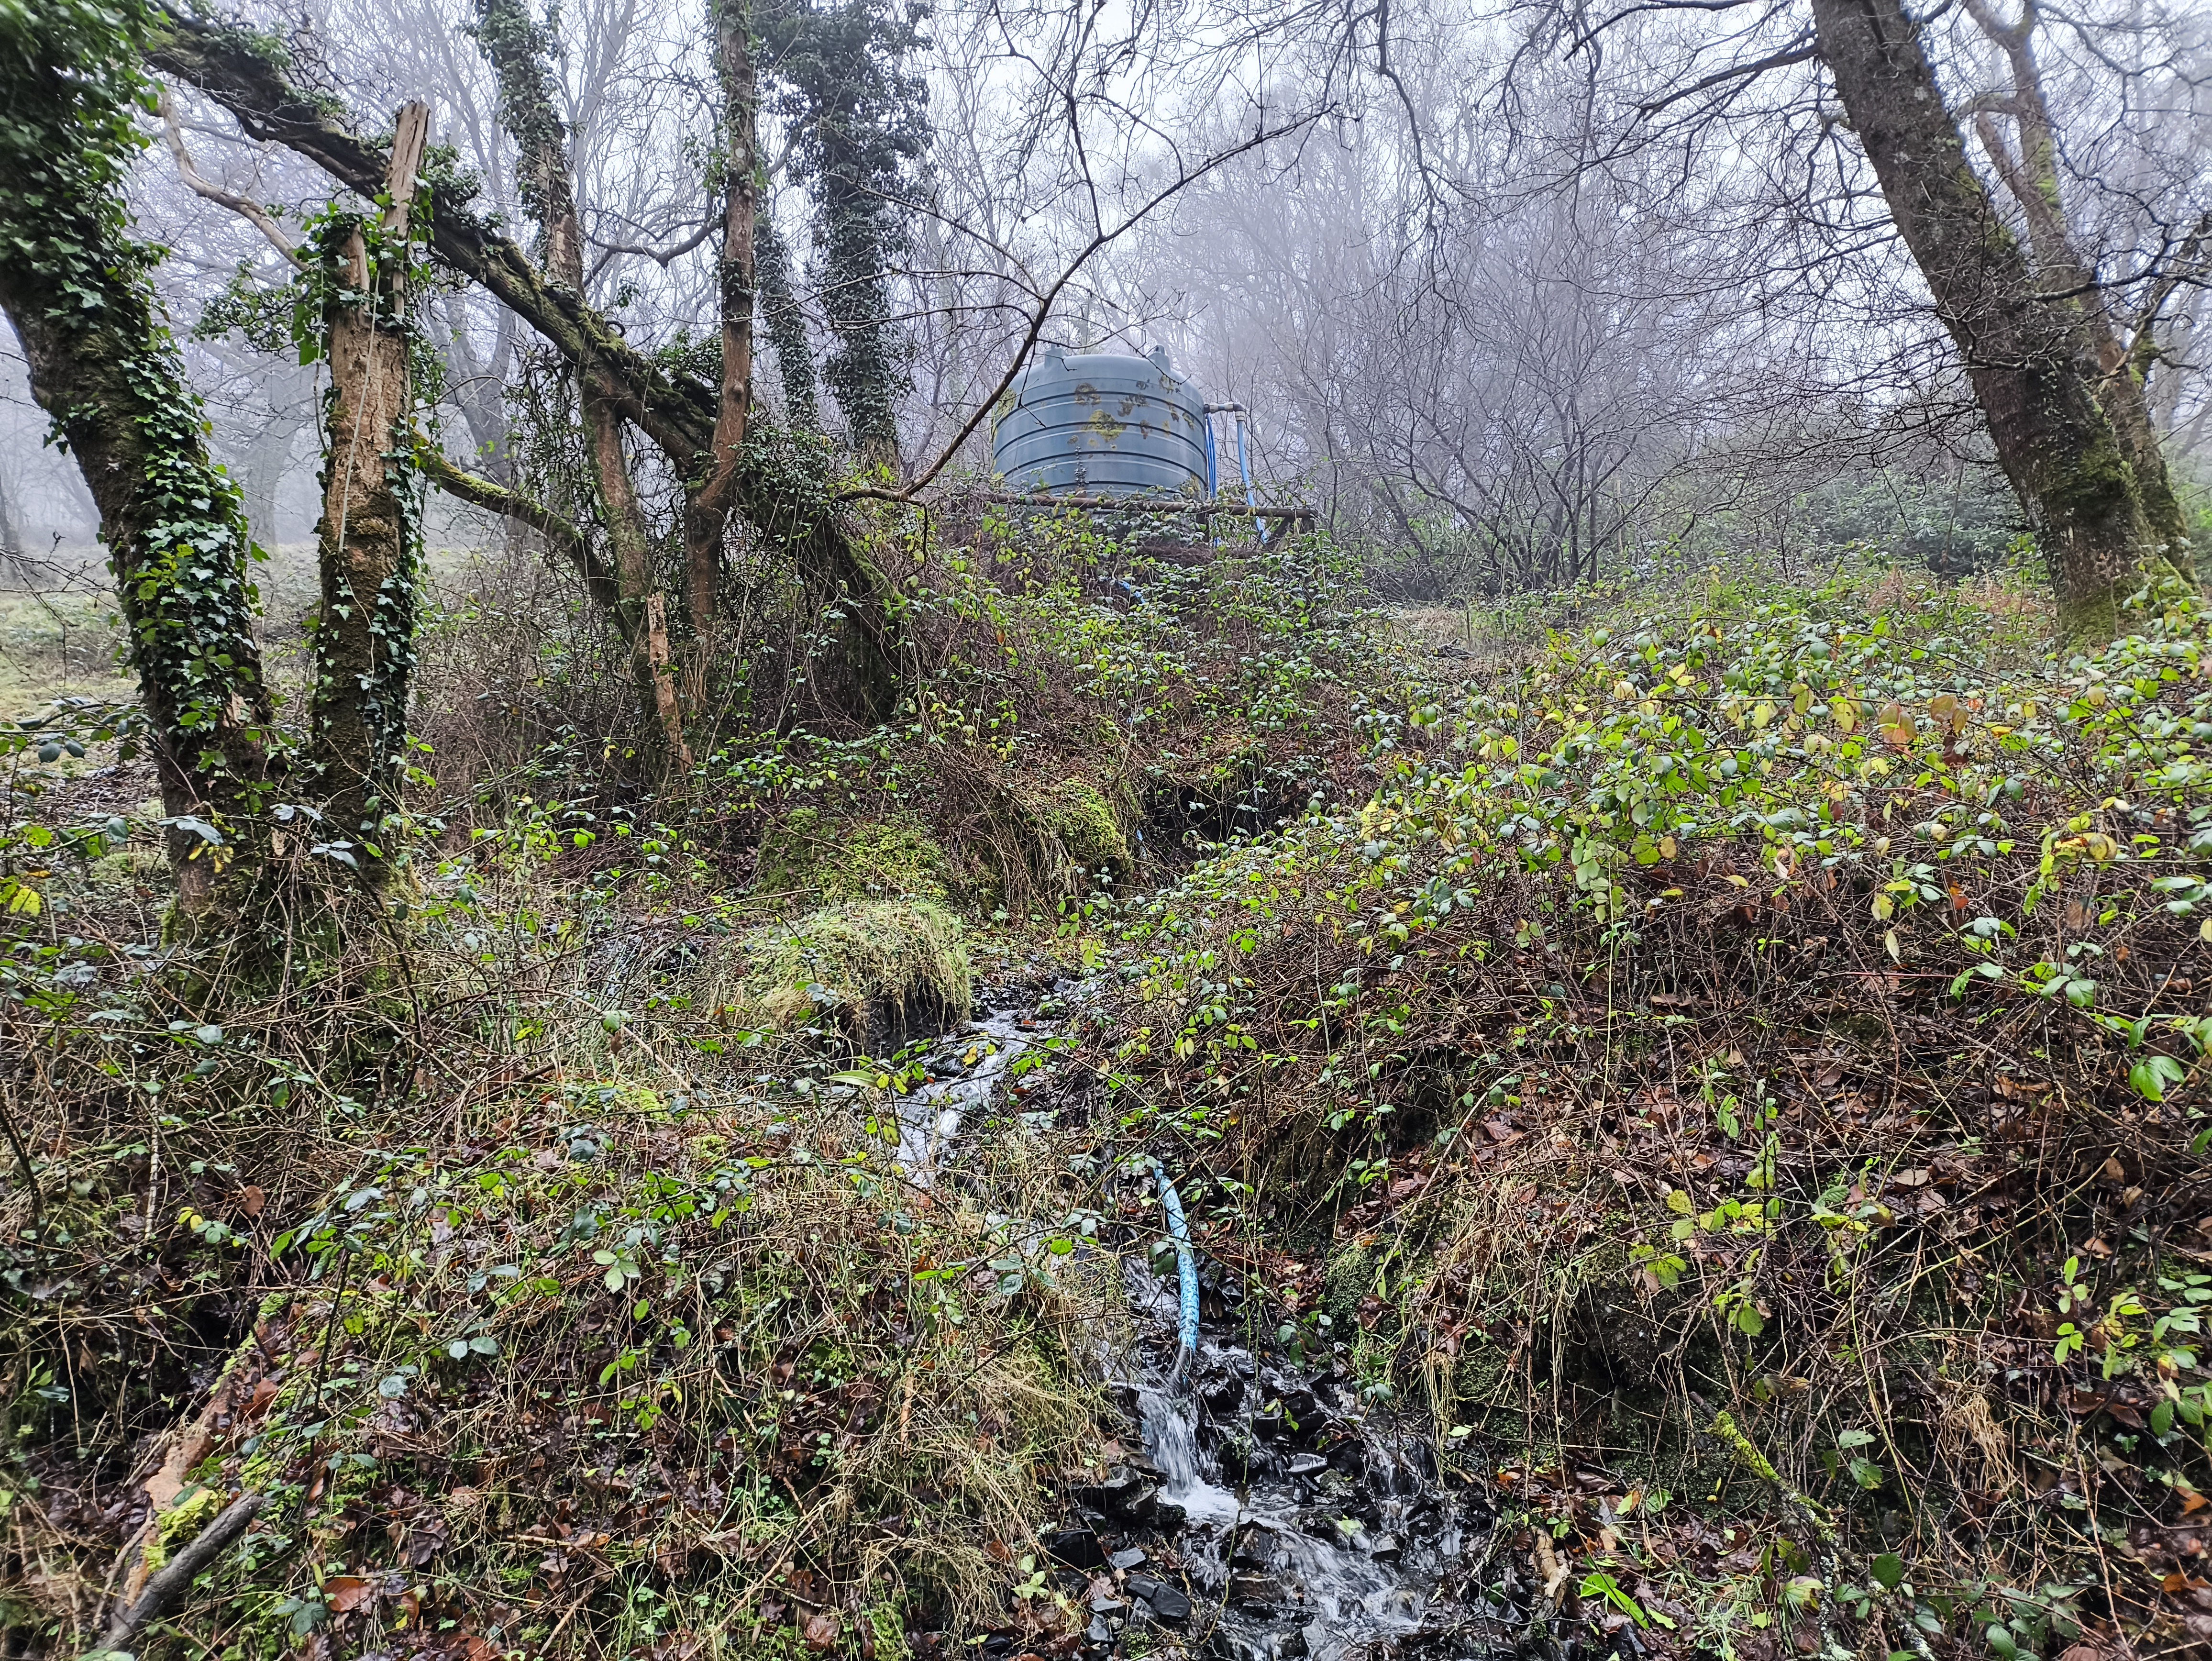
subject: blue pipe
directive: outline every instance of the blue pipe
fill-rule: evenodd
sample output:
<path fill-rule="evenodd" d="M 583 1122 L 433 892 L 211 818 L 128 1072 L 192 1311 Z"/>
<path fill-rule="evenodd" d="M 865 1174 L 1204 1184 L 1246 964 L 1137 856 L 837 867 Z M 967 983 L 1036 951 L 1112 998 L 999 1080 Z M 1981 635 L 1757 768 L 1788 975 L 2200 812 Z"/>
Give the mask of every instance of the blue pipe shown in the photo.
<path fill-rule="evenodd" d="M 1210 408 L 1205 417 L 1205 453 L 1206 472 L 1206 496 L 1210 505 L 1218 494 L 1217 451 L 1213 415 Z M 1209 519 L 1206 525 L 1209 546 L 1218 547 L 1219 539 L 1214 520 Z"/>
<path fill-rule="evenodd" d="M 1256 506 L 1246 453 L 1247 419 L 1240 410 L 1237 417 L 1237 447 L 1239 465 L 1248 507 Z M 1263 543 L 1267 538 L 1263 521 L 1256 516 L 1254 520 L 1255 535 Z"/>
<path fill-rule="evenodd" d="M 1181 1319 L 1178 1354 L 1171 1378 L 1178 1385 L 1188 1378 L 1194 1356 L 1199 1325 L 1199 1296 L 1195 1262 L 1183 1210 L 1177 1191 L 1164 1170 L 1156 1166 L 1169 1232 L 1177 1251 Z"/>

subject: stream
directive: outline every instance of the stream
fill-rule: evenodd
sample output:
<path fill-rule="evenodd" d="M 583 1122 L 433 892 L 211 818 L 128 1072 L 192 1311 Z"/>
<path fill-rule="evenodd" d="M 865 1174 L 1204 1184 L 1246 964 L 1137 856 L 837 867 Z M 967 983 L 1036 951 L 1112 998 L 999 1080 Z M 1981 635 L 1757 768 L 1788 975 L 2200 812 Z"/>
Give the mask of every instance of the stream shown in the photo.
<path fill-rule="evenodd" d="M 1483 1597 L 1494 1519 L 1470 1490 L 1440 1481 L 1425 1422 L 1364 1396 L 1338 1357 L 1302 1367 L 1243 1332 L 1236 1312 L 1243 1291 L 1204 1267 L 1200 1340 L 1190 1379 L 1176 1387 L 1166 1375 L 1176 1346 L 1177 1310 L 1170 1256 L 1164 1280 L 1145 1265 L 1151 1238 L 1139 1233 L 1122 1260 L 1132 1330 L 1103 1357 L 1111 1393 L 1141 1442 L 1141 1451 L 1122 1451 L 1101 1480 L 1072 1488 L 1067 1524 L 1045 1539 L 1060 1594 L 1089 1619 L 1080 1647 L 1086 1661 L 1190 1648 L 1224 1661 L 1468 1661 L 1516 1655 L 1525 1615 Z M 988 1106 L 1018 1056 L 1048 1039 L 1074 984 L 1064 982 L 1040 1005 L 1033 990 L 987 1006 L 980 1019 L 939 1040 L 924 1060 L 931 1080 L 902 1107 L 900 1157 L 919 1183 L 933 1183 L 957 1158 L 964 1126 Z M 987 1661 L 1012 1652 L 1008 1633 L 985 1641 Z M 1152 1196 L 1152 1178 L 1124 1174 Z"/>

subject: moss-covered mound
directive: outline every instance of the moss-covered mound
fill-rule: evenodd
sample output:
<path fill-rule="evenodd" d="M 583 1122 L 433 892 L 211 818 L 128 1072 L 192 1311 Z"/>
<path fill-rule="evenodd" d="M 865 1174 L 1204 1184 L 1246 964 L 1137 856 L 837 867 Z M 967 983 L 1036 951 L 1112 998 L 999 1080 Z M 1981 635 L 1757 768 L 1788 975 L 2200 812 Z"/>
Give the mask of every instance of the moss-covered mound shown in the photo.
<path fill-rule="evenodd" d="M 763 895 L 799 894 L 817 897 L 826 904 L 899 898 L 945 904 L 952 898 L 955 885 L 945 850 L 926 825 L 909 817 L 856 822 L 830 819 L 816 808 L 802 807 L 791 811 L 763 836 L 758 854 L 754 891 Z"/>
<path fill-rule="evenodd" d="M 874 1053 L 894 1050 L 911 1037 L 944 1030 L 968 1019 L 973 1003 L 972 972 L 960 921 L 941 905 L 927 902 L 878 902 L 834 904 L 756 936 L 752 944 L 765 957 L 763 1010 L 781 1026 L 815 1025 L 836 1031 L 856 1048 Z"/>
<path fill-rule="evenodd" d="M 1134 873 L 1135 862 L 1112 803 L 1097 787 L 1079 777 L 1071 776 L 1036 794 L 1028 803 L 1040 827 L 1057 841 L 1073 874 L 1078 890 L 1088 889 L 1104 879 L 1117 885 L 1125 885 Z"/>

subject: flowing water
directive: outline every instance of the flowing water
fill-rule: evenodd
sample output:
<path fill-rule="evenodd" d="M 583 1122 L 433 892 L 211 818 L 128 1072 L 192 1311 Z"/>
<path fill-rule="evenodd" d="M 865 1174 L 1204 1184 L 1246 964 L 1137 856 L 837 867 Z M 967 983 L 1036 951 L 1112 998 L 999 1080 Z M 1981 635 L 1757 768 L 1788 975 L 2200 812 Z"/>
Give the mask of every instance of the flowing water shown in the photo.
<path fill-rule="evenodd" d="M 1481 1597 L 1492 1518 L 1463 1491 L 1439 1480 L 1426 1430 L 1364 1398 L 1356 1381 L 1328 1359 L 1303 1369 L 1235 1329 L 1233 1287 L 1214 1288 L 1189 1380 L 1172 1384 L 1156 1360 L 1174 1354 L 1177 1315 L 1173 1284 L 1146 1269 L 1141 1248 L 1126 1257 L 1133 1341 L 1106 1359 L 1109 1380 L 1142 1436 L 1143 1451 L 1072 1496 L 1077 1512 L 1053 1548 L 1069 1567 L 1062 1590 L 1090 1610 L 1086 1661 L 1133 1652 L 1158 1653 L 1176 1640 L 1224 1661 L 1373 1661 L 1384 1656 L 1462 1661 L 1515 1653 L 1515 1613 Z M 990 1103 L 1018 1057 L 1051 1031 L 1029 1007 L 1000 1007 L 935 1045 L 925 1064 L 933 1077 L 902 1109 L 901 1160 L 927 1184 L 956 1158 L 964 1123 Z"/>

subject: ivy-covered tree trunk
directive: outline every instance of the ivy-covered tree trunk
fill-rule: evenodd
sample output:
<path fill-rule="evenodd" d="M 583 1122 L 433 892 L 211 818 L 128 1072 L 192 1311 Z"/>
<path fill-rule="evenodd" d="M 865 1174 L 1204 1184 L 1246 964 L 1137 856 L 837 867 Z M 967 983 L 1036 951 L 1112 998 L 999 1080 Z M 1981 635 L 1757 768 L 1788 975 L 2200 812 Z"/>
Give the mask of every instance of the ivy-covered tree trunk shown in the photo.
<path fill-rule="evenodd" d="M 793 292 L 788 251 L 771 215 L 763 208 L 756 231 L 755 243 L 762 308 L 770 344 L 775 352 L 782 386 L 785 417 L 791 427 L 805 431 L 820 430 L 817 378 L 805 313 Z"/>
<path fill-rule="evenodd" d="M 868 561 L 861 536 L 830 495 L 826 471 L 803 447 L 762 441 L 745 446 L 732 507 L 768 545 L 782 551 L 828 624 L 827 670 L 810 677 L 826 711 L 842 720 L 880 721 L 894 709 L 902 686 L 890 585 Z M 715 390 L 630 346 L 605 318 L 448 186 L 433 185 L 432 252 L 451 270 L 485 287 L 574 366 L 584 387 L 598 389 L 618 418 L 637 426 L 682 474 L 695 473 L 714 445 Z M 253 137 L 290 147 L 353 189 L 374 195 L 386 165 L 378 148 L 360 138 L 325 100 L 295 83 L 267 37 L 170 13 L 150 52 L 153 62 L 224 104 Z M 472 500 L 504 501 L 527 524 L 554 517 L 517 493 L 468 487 L 460 492 Z M 527 28 L 529 15 L 510 3 L 502 9 Z M 634 620 L 617 612 L 627 641 Z"/>
<path fill-rule="evenodd" d="M 911 10 L 892 0 L 775 0 L 764 9 L 771 64 L 786 115 L 797 131 L 796 161 L 815 197 L 817 287 L 832 339 L 823 372 L 855 451 L 872 463 L 896 471 L 899 459 L 897 415 L 908 380 L 904 344 L 891 318 L 890 271 L 906 246 L 908 226 L 899 201 L 909 192 L 912 165 L 921 153 L 927 129 L 926 88 L 908 66 L 920 39 Z"/>
<path fill-rule="evenodd" d="M 330 840 L 354 843 L 349 856 L 374 885 L 389 873 L 384 821 L 401 807 L 419 575 L 419 527 L 412 487 L 414 472 L 404 293 L 410 210 L 428 127 L 428 106 L 415 101 L 400 111 L 386 188 L 387 206 L 374 235 L 359 217 L 335 222 L 325 239 L 326 333 L 331 382 L 324 514 L 318 529 L 320 600 L 313 632 L 316 674 L 311 708 L 312 760 L 320 784 Z"/>
<path fill-rule="evenodd" d="M 588 362 L 579 364 L 580 415 L 621 599 L 619 628 L 630 649 L 633 675 L 647 724 L 668 759 L 688 765 L 665 602 L 654 571 L 652 537 L 633 479 L 623 438 L 624 392 Z M 477 0 L 476 34 L 499 83 L 501 121 L 518 148 L 523 204 L 540 228 L 544 275 L 581 305 L 585 298 L 582 237 L 566 149 L 567 135 L 556 107 L 547 62 L 551 42 L 520 0 Z"/>
<path fill-rule="evenodd" d="M 23 345 L 33 393 L 78 463 L 99 509 L 170 827 L 168 844 L 184 913 L 201 922 L 222 922 L 259 876 L 272 707 L 253 632 L 255 595 L 247 572 L 251 540 L 239 491 L 207 454 L 201 408 L 186 381 L 146 274 L 157 252 L 131 236 L 124 182 L 142 141 L 132 118 L 144 87 L 137 64 L 144 12 L 112 0 L 0 0 L 0 300 Z"/>
<path fill-rule="evenodd" d="M 2193 578 L 2170 554 L 2147 508 L 2142 484 L 2097 390 L 2101 373 L 2074 307 L 2046 292 L 1966 158 L 1964 141 L 1920 43 L 1920 27 L 1899 0 L 1812 0 L 1817 41 L 1853 128 L 1878 177 L 1893 218 L 1929 286 L 1940 317 L 1959 346 L 2002 466 L 2028 514 L 2055 575 L 2062 629 L 2074 639 L 2109 638 L 2118 626 L 2118 602 L 2148 574 Z"/>

